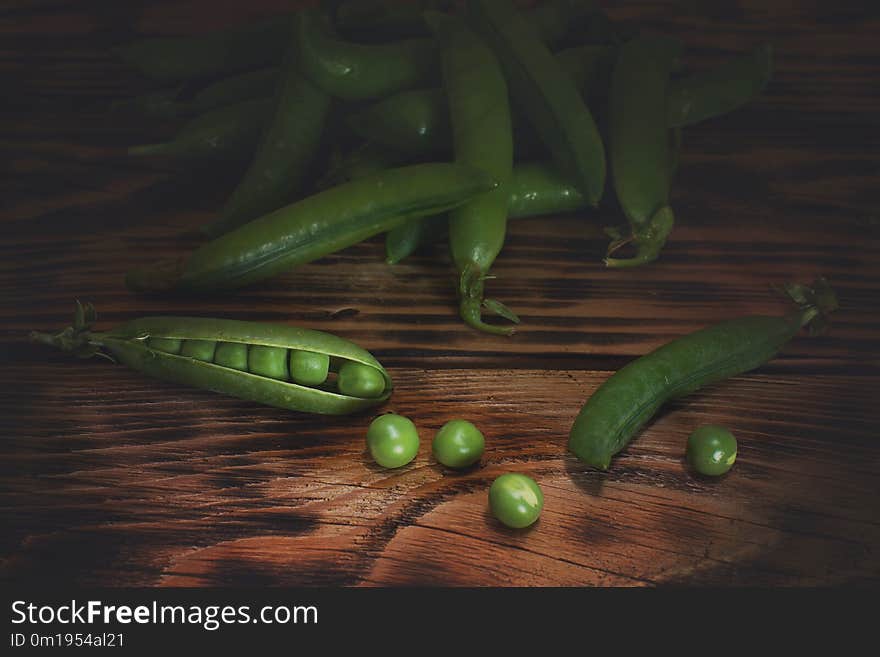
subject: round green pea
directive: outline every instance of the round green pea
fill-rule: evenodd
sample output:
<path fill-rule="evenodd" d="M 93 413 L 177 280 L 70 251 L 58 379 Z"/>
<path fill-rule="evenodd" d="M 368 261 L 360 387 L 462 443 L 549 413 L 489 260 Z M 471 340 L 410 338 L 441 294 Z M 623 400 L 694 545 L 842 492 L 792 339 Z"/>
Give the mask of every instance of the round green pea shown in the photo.
<path fill-rule="evenodd" d="M 483 434 L 471 422 L 460 419 L 456 419 L 448 422 L 437 432 L 432 443 L 432 452 L 439 463 L 451 468 L 465 468 L 479 461 L 484 451 L 485 441 Z"/>
<path fill-rule="evenodd" d="M 723 427 L 715 425 L 705 425 L 696 429 L 689 437 L 687 443 L 686 456 L 688 462 L 694 470 L 703 475 L 718 476 L 723 474 L 730 470 L 736 460 L 737 452 L 737 441 L 730 431 Z"/>
<path fill-rule="evenodd" d="M 171 338 L 151 337 L 147 341 L 148 347 L 154 350 L 172 354 L 180 354 L 182 347 L 182 339 Z"/>
<path fill-rule="evenodd" d="M 347 361 L 340 368 L 337 379 L 337 384 L 339 392 L 344 395 L 361 398 L 373 398 L 381 396 L 385 388 L 385 380 L 381 373 L 375 368 L 352 361 Z"/>
<path fill-rule="evenodd" d="M 369 426 L 367 433 L 367 445 L 373 459 L 380 465 L 386 468 L 396 468 L 404 466 L 413 460 L 417 454 L 419 447 L 419 439 L 418 432 L 412 421 L 403 416 L 395 414 L 385 414 L 374 419 Z"/>
<path fill-rule="evenodd" d="M 200 340 L 192 339 L 184 341 L 181 349 L 180 354 L 194 359 L 209 362 L 213 361 L 217 343 L 209 340 Z"/>
<path fill-rule="evenodd" d="M 542 510 L 544 501 L 542 491 L 535 481 L 529 477 L 518 473 L 507 473 L 496 478 L 489 490 L 489 500 L 490 508 L 494 516 L 506 526 L 517 529 L 530 526 L 537 520 Z"/>
<path fill-rule="evenodd" d="M 288 357 L 287 350 L 282 347 L 275 347 L 259 345 L 252 345 L 248 351 L 248 369 L 251 373 L 269 378 L 284 380 L 288 380 L 288 372 L 287 365 Z"/>
<path fill-rule="evenodd" d="M 290 354 L 289 365 L 290 374 L 293 381 L 302 385 L 313 386 L 319 385 L 325 382 L 328 376 L 330 359 L 330 355 L 300 350 L 292 350 Z"/>
<path fill-rule="evenodd" d="M 248 371 L 248 345 L 243 343 L 223 342 L 219 342 L 216 348 L 214 356 L 214 363 L 221 366 L 241 371 Z"/>

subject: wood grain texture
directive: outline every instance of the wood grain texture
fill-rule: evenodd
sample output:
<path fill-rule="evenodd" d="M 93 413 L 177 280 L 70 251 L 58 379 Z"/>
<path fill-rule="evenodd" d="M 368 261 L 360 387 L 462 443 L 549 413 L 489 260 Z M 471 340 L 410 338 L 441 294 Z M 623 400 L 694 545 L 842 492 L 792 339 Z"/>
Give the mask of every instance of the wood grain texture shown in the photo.
<path fill-rule="evenodd" d="M 214 215 L 237 180 L 238 172 L 179 171 L 123 158 L 124 147 L 175 129 L 108 112 L 112 101 L 151 88 L 107 54 L 110 44 L 137 33 L 181 33 L 210 29 L 283 11 L 282 2 L 220 3 L 203 1 L 136 3 L 17 0 L 0 9 L 0 73 L 11 89 L 0 108 L 0 366 L 0 582 L 154 586 L 271 585 L 824 585 L 880 583 L 880 462 L 878 388 L 880 109 L 875 83 L 880 70 L 880 20 L 852 3 L 607 3 L 611 16 L 680 35 L 688 45 L 687 65 L 698 70 L 767 40 L 775 46 L 777 72 L 765 96 L 732 115 L 688 129 L 672 200 L 680 223 L 658 264 L 629 272 L 602 268 L 603 226 L 621 221 L 610 211 L 515 221 L 489 290 L 522 316 L 522 329 L 511 340 L 476 334 L 458 321 L 448 257 L 440 245 L 391 268 L 382 263 L 382 241 L 373 239 L 245 291 L 213 297 L 138 297 L 125 290 L 121 277 L 131 266 L 185 253 L 199 242 L 194 230 Z M 284 322 L 330 331 L 370 349 L 389 368 L 397 389 L 383 409 L 408 414 L 422 432 L 422 449 L 413 464 L 393 473 L 374 466 L 365 451 L 364 435 L 372 413 L 339 419 L 299 415 L 151 380 L 107 362 L 78 362 L 25 342 L 26 332 L 64 327 L 76 298 L 95 303 L 103 327 L 147 314 L 188 314 Z M 591 471 L 564 450 L 569 426 L 586 397 L 619 366 L 667 341 L 722 318 L 783 311 L 771 286 L 821 275 L 828 277 L 842 301 L 828 336 L 796 338 L 772 364 L 668 406 L 605 473 Z M 504 529 L 488 513 L 485 492 L 494 477 L 509 470 L 528 473 L 542 485 L 547 505 L 537 525 L 524 533 Z M 740 456 L 732 472 L 717 481 L 696 477 L 683 464 L 684 443 L 692 428 L 710 422 L 729 426 L 739 438 Z M 457 416 L 473 420 L 487 435 L 487 452 L 479 467 L 461 474 L 443 470 L 430 456 L 430 437 L 444 422 Z"/>

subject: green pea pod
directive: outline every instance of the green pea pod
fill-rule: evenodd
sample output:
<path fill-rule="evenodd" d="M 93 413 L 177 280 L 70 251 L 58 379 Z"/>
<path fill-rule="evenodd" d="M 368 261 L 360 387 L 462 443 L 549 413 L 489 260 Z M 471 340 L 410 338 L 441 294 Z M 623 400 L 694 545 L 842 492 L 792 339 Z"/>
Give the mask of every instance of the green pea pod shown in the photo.
<path fill-rule="evenodd" d="M 276 64 L 282 59 L 289 40 L 289 16 L 285 15 L 280 19 L 275 18 L 254 23 L 241 28 L 219 31 L 197 36 L 146 38 L 113 49 L 115 53 L 146 76 L 161 81 L 183 81 L 195 78 L 234 73 Z"/>
<path fill-rule="evenodd" d="M 834 293 L 824 280 L 818 279 L 812 288 L 799 285 L 789 286 L 786 290 L 789 297 L 798 304 L 798 310 L 781 317 L 751 316 L 722 322 L 675 340 L 628 364 L 614 374 L 593 393 L 579 413 L 572 427 L 569 438 L 569 449 L 580 459 L 599 469 L 608 469 L 612 456 L 624 448 L 641 428 L 650 420 L 664 403 L 691 393 L 705 386 L 754 369 L 775 357 L 779 350 L 805 326 L 810 327 L 822 324 L 826 315 L 838 307 Z"/>
<path fill-rule="evenodd" d="M 358 136 L 382 146 L 413 154 L 447 153 L 451 151 L 451 130 L 447 97 L 442 88 L 404 91 L 397 93 L 346 116 L 347 126 Z"/>
<path fill-rule="evenodd" d="M 187 122 L 170 141 L 161 143 L 133 146 L 128 149 L 129 156 L 160 156 L 182 161 L 201 161 L 210 162 L 243 160 L 252 154 L 271 109 L 271 101 L 267 99 L 256 99 L 216 109 Z"/>
<path fill-rule="evenodd" d="M 620 46 L 614 68 L 609 101 L 609 148 L 614 186 L 618 200 L 632 231 L 630 236 L 616 239 L 610 246 L 606 264 L 615 267 L 636 266 L 656 259 L 666 240 L 674 222 L 672 210 L 668 206 L 672 172 L 666 109 L 669 77 L 681 53 L 682 45 L 677 39 L 647 34 L 636 38 Z M 625 259 L 611 258 L 610 254 L 629 241 L 636 247 L 636 256 Z"/>
<path fill-rule="evenodd" d="M 772 48 L 768 45 L 762 45 L 749 54 L 734 58 L 714 69 L 670 82 L 667 124 L 673 127 L 684 127 L 729 112 L 741 106 L 760 93 L 766 86 L 772 75 Z"/>
<path fill-rule="evenodd" d="M 405 89 L 415 87 L 437 73 L 437 49 L 433 39 L 412 39 L 378 45 L 354 43 L 341 40 L 334 35 L 326 17 L 313 8 L 298 12 L 296 38 L 302 70 L 319 87 L 332 96 L 348 100 L 361 100 L 380 97 Z"/>
<path fill-rule="evenodd" d="M 496 188 L 472 199 L 451 211 L 449 218 L 450 252 L 457 271 L 461 317 L 471 327 L 490 333 L 508 335 L 513 332 L 511 328 L 485 323 L 482 318 L 484 285 L 491 267 L 503 245 L 506 232 L 508 196 L 508 182 L 513 168 L 513 144 L 507 86 L 497 59 L 489 47 L 458 18 L 434 12 L 426 12 L 425 19 L 440 40 L 444 84 L 448 98 L 456 162 L 477 167 L 487 172 L 499 183 Z M 511 312 L 505 315 L 517 319 Z"/>
<path fill-rule="evenodd" d="M 583 196 L 576 187 L 559 174 L 551 165 L 539 163 L 515 164 L 508 186 L 508 219 L 514 219 L 573 211 L 587 206 Z M 398 263 L 423 245 L 444 239 L 448 233 L 448 224 L 446 216 L 409 219 L 386 233 L 386 261 L 389 265 Z"/>
<path fill-rule="evenodd" d="M 281 72 L 280 68 L 266 68 L 258 70 L 239 74 L 227 77 L 207 85 L 198 91 L 189 100 L 177 101 L 177 114 L 182 115 L 194 115 L 201 114 L 216 108 L 256 98 L 270 98 L 278 87 Z"/>
<path fill-rule="evenodd" d="M 233 289 L 271 277 L 291 268 L 345 248 L 389 229 L 409 217 L 435 214 L 449 210 L 477 195 L 492 189 L 497 183 L 481 170 L 459 164 L 445 163 L 429 163 L 388 170 L 323 191 L 254 220 L 204 245 L 180 261 L 158 263 L 154 266 L 130 271 L 125 281 L 131 289 L 142 292 L 181 291 L 216 291 Z"/>
<path fill-rule="evenodd" d="M 387 400 L 392 391 L 392 379 L 378 361 L 368 352 L 348 341 L 328 333 L 289 326 L 223 319 L 184 317 L 147 317 L 125 323 L 106 332 L 93 332 L 91 322 L 67 329 L 57 334 L 32 333 L 32 339 L 80 356 L 105 355 L 147 375 L 163 380 L 187 385 L 289 410 L 336 415 L 356 412 Z M 328 356 L 331 370 L 337 372 L 348 364 L 356 364 L 380 375 L 385 385 L 376 387 L 370 396 L 354 396 L 341 393 L 332 383 L 311 386 L 295 383 L 285 376 L 260 374 L 247 364 L 254 364 L 254 358 L 242 359 L 241 368 L 229 367 L 217 354 L 219 346 L 240 348 L 243 353 L 279 354 L 281 364 L 299 352 Z M 95 317 L 94 309 L 87 305 L 86 309 Z"/>
<path fill-rule="evenodd" d="M 221 235 L 288 203 L 298 194 L 319 147 L 330 105 L 330 98 L 301 73 L 295 60 L 291 58 L 286 65 L 285 73 L 274 100 L 274 114 L 265 129 L 253 160 L 243 178 L 226 203 L 219 217 L 202 228 L 209 236 Z"/>
<path fill-rule="evenodd" d="M 469 0 L 467 5 L 470 16 L 491 47 L 495 50 L 510 86 L 511 96 L 523 109 L 527 117 L 549 149 L 560 170 L 570 177 L 583 193 L 591 205 L 597 205 L 603 194 L 606 172 L 604 148 L 597 126 L 573 80 L 561 69 L 551 53 L 538 37 L 527 21 L 509 0 Z"/>

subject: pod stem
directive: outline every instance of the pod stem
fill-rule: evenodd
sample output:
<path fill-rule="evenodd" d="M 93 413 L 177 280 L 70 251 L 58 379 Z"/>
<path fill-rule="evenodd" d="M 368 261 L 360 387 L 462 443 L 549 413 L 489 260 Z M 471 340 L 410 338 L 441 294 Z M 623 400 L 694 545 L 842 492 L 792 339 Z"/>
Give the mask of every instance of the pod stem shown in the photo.
<path fill-rule="evenodd" d="M 471 327 L 481 331 L 497 335 L 511 336 L 515 331 L 515 327 L 508 327 L 485 323 L 482 319 L 483 310 L 487 310 L 515 324 L 520 321 L 517 315 L 505 305 L 497 300 L 483 298 L 485 281 L 489 277 L 483 274 L 478 264 L 472 262 L 466 265 L 462 271 L 459 283 L 460 301 L 460 317 Z"/>
<path fill-rule="evenodd" d="M 674 215 L 672 209 L 668 206 L 664 206 L 655 213 L 648 222 L 640 226 L 634 225 L 630 236 L 623 238 L 615 228 L 607 231 L 614 239 L 609 246 L 604 262 L 608 267 L 622 268 L 638 266 L 649 263 L 657 259 L 666 242 L 674 224 Z M 620 248 L 629 243 L 633 243 L 636 249 L 636 255 L 630 258 L 621 259 L 608 257 Z"/>
<path fill-rule="evenodd" d="M 113 360 L 110 356 L 101 351 L 101 344 L 90 330 L 97 319 L 97 313 L 91 303 L 83 304 L 77 300 L 73 324 L 56 334 L 32 331 L 29 336 L 32 342 L 42 344 L 56 348 L 81 358 L 89 358 L 97 355 Z"/>
<path fill-rule="evenodd" d="M 811 286 L 801 284 L 789 283 L 782 286 L 780 292 L 798 306 L 797 314 L 801 327 L 806 327 L 810 335 L 817 335 L 825 332 L 829 324 L 828 316 L 839 307 L 837 296 L 826 280 L 821 276 L 816 278 Z"/>

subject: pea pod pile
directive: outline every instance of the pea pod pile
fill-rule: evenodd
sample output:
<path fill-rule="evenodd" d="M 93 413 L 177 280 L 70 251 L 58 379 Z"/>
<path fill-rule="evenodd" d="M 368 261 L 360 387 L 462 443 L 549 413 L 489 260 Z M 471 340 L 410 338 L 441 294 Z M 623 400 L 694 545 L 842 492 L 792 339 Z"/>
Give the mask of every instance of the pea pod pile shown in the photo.
<path fill-rule="evenodd" d="M 658 259 L 676 221 L 669 194 L 679 159 L 682 128 L 736 109 L 761 92 L 771 76 L 770 49 L 765 45 L 711 70 L 682 74 L 683 45 L 678 39 L 615 25 L 593 0 L 550 0 L 524 10 L 509 0 L 467 0 L 456 8 L 449 1 L 348 0 L 294 11 L 256 24 L 193 38 L 145 39 L 117 49 L 125 60 L 166 87 L 117 105 L 157 117 L 183 117 L 187 122 L 165 143 L 131 147 L 131 156 L 159 155 L 197 167 L 204 162 L 250 164 L 218 215 L 202 228 L 209 241 L 185 258 L 131 271 L 126 280 L 134 291 L 223 291 L 255 283 L 384 231 L 388 263 L 397 263 L 424 243 L 447 238 L 463 322 L 483 332 L 510 335 L 514 329 L 484 320 L 486 311 L 516 324 L 518 317 L 500 301 L 484 298 L 484 286 L 503 251 L 509 217 L 602 209 L 618 209 L 626 226 L 607 229 L 613 238 L 603 261 L 609 267 L 633 267 Z"/>
<path fill-rule="evenodd" d="M 104 332 L 94 332 L 92 328 L 97 316 L 92 306 L 78 304 L 73 325 L 57 334 L 32 333 L 33 340 L 82 357 L 104 354 L 135 370 L 156 378 L 212 391 L 289 410 L 334 415 L 353 413 L 383 402 L 390 396 L 392 389 L 391 377 L 371 354 L 350 342 L 331 334 L 296 327 L 223 319 L 188 317 L 147 317 L 131 321 Z"/>

